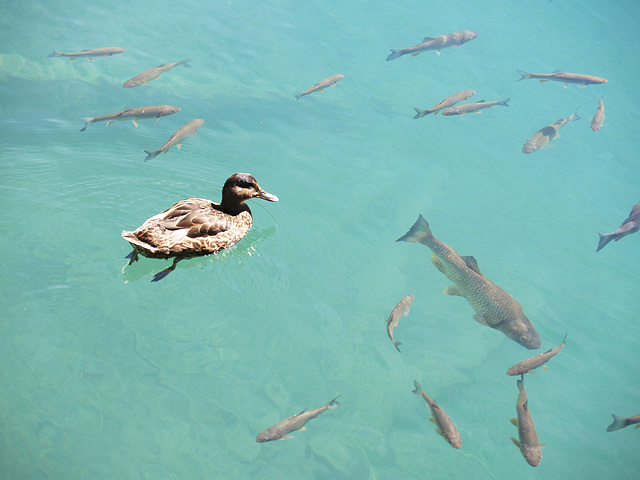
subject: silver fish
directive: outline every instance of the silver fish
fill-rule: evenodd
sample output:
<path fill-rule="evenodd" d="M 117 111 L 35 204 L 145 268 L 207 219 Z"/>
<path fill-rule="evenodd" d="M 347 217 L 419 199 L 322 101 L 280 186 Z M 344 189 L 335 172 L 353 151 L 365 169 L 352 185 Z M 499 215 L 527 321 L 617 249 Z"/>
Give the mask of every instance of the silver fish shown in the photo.
<path fill-rule="evenodd" d="M 443 293 L 450 295 L 457 295 L 465 297 L 476 313 L 473 318 L 480 323 L 500 331 L 508 337 L 528 349 L 535 349 L 541 347 L 541 340 L 533 325 L 523 312 L 521 304 L 505 291 L 481 274 L 476 259 L 471 256 L 461 256 L 453 249 L 434 237 L 427 222 L 421 214 L 408 233 L 396 241 L 417 242 L 430 248 L 433 252 L 432 263 L 450 280 L 456 284 L 448 286 Z"/>
<path fill-rule="evenodd" d="M 517 81 L 528 79 L 538 79 L 542 82 L 551 81 L 563 82 L 565 89 L 568 84 L 579 84 L 581 89 L 592 84 L 602 84 L 607 82 L 608 80 L 600 77 L 588 75 L 563 72 L 559 71 L 549 74 L 533 74 L 520 70 L 516 71 L 522 76 Z"/>
<path fill-rule="evenodd" d="M 67 57 L 71 60 L 75 60 L 77 58 L 88 58 L 89 61 L 93 59 L 94 57 L 109 56 L 127 51 L 125 48 L 117 47 L 105 47 L 101 48 L 84 50 L 78 52 L 68 53 L 59 52 L 54 49 L 52 53 L 47 56 L 50 57 Z"/>
<path fill-rule="evenodd" d="M 194 119 L 181 127 L 171 135 L 171 136 L 159 150 L 143 150 L 148 154 L 144 161 L 147 161 L 154 158 L 161 153 L 166 154 L 171 147 L 177 144 L 177 148 L 181 149 L 182 142 L 187 138 L 191 136 L 195 136 L 197 131 L 204 123 L 204 119 Z"/>
<path fill-rule="evenodd" d="M 625 236 L 637 232 L 640 228 L 640 201 L 637 204 L 633 206 L 628 217 L 615 232 L 607 234 L 599 234 L 599 241 L 596 252 L 600 251 L 605 246 L 612 240 L 618 241 Z"/>
<path fill-rule="evenodd" d="M 528 408 L 528 401 L 526 391 L 524 388 L 524 377 L 522 376 L 517 382 L 519 393 L 516 405 L 517 418 L 511 419 L 511 423 L 517 427 L 519 439 L 510 437 L 514 444 L 518 446 L 523 456 L 529 465 L 534 467 L 538 465 L 542 457 L 541 450 L 545 445 L 539 443 L 538 437 L 532 417 Z"/>
<path fill-rule="evenodd" d="M 145 71 L 124 82 L 123 87 L 128 88 L 134 87 L 145 84 L 154 79 L 159 78 L 162 73 L 171 69 L 177 66 L 182 66 L 190 68 L 189 59 L 179 61 L 167 64 L 163 64 Z"/>
<path fill-rule="evenodd" d="M 325 79 L 317 83 L 302 93 L 295 95 L 297 100 L 306 95 L 316 92 L 320 93 L 324 89 L 328 87 L 335 87 L 336 83 L 345 76 L 342 74 L 336 74 Z"/>
<path fill-rule="evenodd" d="M 478 36 L 478 33 L 473 31 L 461 31 L 453 33 L 439 36 L 434 38 L 432 37 L 425 37 L 421 43 L 405 49 L 391 49 L 391 53 L 387 58 L 387 62 L 408 54 L 415 56 L 425 51 L 435 50 L 438 56 L 440 54 L 440 50 L 449 47 L 458 47 L 467 42 L 474 39 Z"/>
<path fill-rule="evenodd" d="M 305 409 L 298 414 L 290 417 L 276 424 L 260 433 L 256 438 L 256 442 L 260 443 L 282 439 L 293 438 L 287 434 L 297 430 L 307 430 L 304 426 L 308 421 L 316 417 L 328 409 L 336 409 L 340 404 L 336 401 L 337 397 L 323 406 L 313 410 L 309 410 Z"/>
<path fill-rule="evenodd" d="M 602 96 L 599 100 L 599 102 L 596 113 L 595 113 L 591 124 L 591 128 L 594 132 L 600 129 L 605 119 L 605 113 L 603 101 Z"/>
<path fill-rule="evenodd" d="M 408 315 L 410 307 L 414 299 L 413 295 L 407 295 L 395 306 L 390 315 L 387 321 L 387 331 L 388 335 L 392 342 L 395 348 L 400 352 L 398 345 L 402 344 L 393 338 L 393 328 L 397 326 L 400 318 L 405 315 Z"/>
<path fill-rule="evenodd" d="M 614 414 L 612 414 L 613 419 L 613 423 L 607 427 L 606 431 L 610 432 L 615 431 L 621 429 L 630 425 L 637 424 L 635 428 L 637 429 L 640 428 L 640 414 L 628 418 L 620 417 Z"/>
<path fill-rule="evenodd" d="M 562 343 L 558 346 L 538 355 L 522 361 L 511 367 L 507 370 L 506 375 L 512 376 L 524 374 L 539 367 L 548 361 L 554 356 L 558 354 L 565 345 L 566 341 L 566 334 Z"/>
<path fill-rule="evenodd" d="M 138 124 L 138 120 L 143 119 L 155 118 L 154 125 L 160 117 L 169 115 L 181 111 L 180 107 L 169 105 L 153 105 L 155 106 L 138 107 L 132 109 L 128 108 L 123 111 L 96 117 L 84 117 L 81 119 L 85 122 L 85 126 L 79 131 L 85 131 L 88 126 L 94 123 L 103 121 L 107 121 L 107 126 L 117 121 L 131 120 L 137 128 Z"/>
<path fill-rule="evenodd" d="M 464 104 L 453 107 L 447 108 L 441 113 L 446 116 L 450 116 L 463 114 L 464 115 L 476 112 L 480 113 L 480 110 L 490 108 L 495 105 L 499 105 L 509 107 L 508 103 L 510 100 L 510 98 L 506 98 L 499 101 L 494 101 L 486 102 L 483 100 L 476 102 Z"/>
<path fill-rule="evenodd" d="M 438 103 L 432 107 L 428 109 L 422 109 L 415 107 L 416 115 L 412 118 L 417 119 L 432 113 L 436 116 L 439 111 L 452 106 L 473 96 L 476 92 L 473 90 L 463 90 L 465 91 L 458 92 L 446 98 Z"/>
<path fill-rule="evenodd" d="M 451 446 L 458 449 L 461 448 L 461 439 L 458 430 L 447 414 L 441 409 L 437 403 L 426 394 L 418 382 L 414 379 L 414 384 L 415 388 L 412 392 L 425 400 L 433 416 L 429 419 L 436 427 L 436 432 L 440 434 Z"/>
<path fill-rule="evenodd" d="M 553 139 L 561 137 L 557 131 L 567 123 L 581 119 L 581 117 L 577 115 L 577 108 L 572 115 L 566 118 L 561 118 L 552 124 L 541 129 L 535 133 L 533 137 L 526 141 L 521 151 L 526 154 L 531 153 L 539 149 L 554 146 L 549 144 Z"/>

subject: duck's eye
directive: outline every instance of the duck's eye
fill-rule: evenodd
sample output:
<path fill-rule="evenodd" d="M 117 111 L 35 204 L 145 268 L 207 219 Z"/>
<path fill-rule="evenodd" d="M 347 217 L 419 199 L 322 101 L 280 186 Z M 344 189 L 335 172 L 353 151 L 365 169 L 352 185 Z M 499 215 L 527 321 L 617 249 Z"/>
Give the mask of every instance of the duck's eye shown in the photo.
<path fill-rule="evenodd" d="M 244 181 L 241 181 L 237 182 L 237 185 L 242 188 L 246 188 L 248 189 L 253 188 L 253 184 L 249 182 Z"/>

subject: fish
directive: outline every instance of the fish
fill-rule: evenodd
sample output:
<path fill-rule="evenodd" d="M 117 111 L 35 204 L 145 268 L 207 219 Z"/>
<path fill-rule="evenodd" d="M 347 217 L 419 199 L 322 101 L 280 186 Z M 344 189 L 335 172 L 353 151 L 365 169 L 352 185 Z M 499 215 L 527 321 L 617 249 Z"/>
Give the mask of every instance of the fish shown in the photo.
<path fill-rule="evenodd" d="M 303 431 L 306 430 L 305 424 L 310 420 L 315 418 L 326 410 L 338 408 L 340 404 L 336 400 L 338 396 L 325 405 L 316 409 L 310 410 L 305 409 L 298 414 L 287 418 L 265 430 L 256 436 L 256 442 L 261 443 L 282 439 L 294 438 L 287 434 L 297 430 Z"/>
<path fill-rule="evenodd" d="M 541 345 L 541 340 L 533 325 L 524 313 L 522 305 L 504 290 L 485 277 L 480 271 L 476 259 L 471 256 L 461 256 L 453 249 L 433 236 L 428 223 L 420 213 L 418 219 L 407 233 L 396 241 L 413 242 L 420 243 L 430 248 L 433 252 L 432 261 L 435 267 L 454 283 L 445 289 L 444 293 L 448 295 L 456 295 L 465 297 L 476 313 L 473 318 L 479 323 L 502 332 L 509 338 L 528 349 L 538 349 Z"/>
<path fill-rule="evenodd" d="M 507 370 L 506 374 L 510 376 L 525 374 L 539 367 L 548 361 L 554 356 L 558 354 L 565 345 L 566 341 L 566 335 L 560 345 L 545 352 L 520 362 L 511 367 Z"/>
<path fill-rule="evenodd" d="M 598 252 L 612 240 L 618 241 L 625 236 L 637 232 L 640 228 L 640 202 L 639 202 L 633 206 L 628 217 L 615 232 L 607 234 L 602 234 L 598 233 L 599 237 L 599 241 L 596 252 Z"/>
<path fill-rule="evenodd" d="M 179 61 L 167 64 L 163 64 L 145 71 L 124 82 L 123 87 L 126 88 L 130 88 L 142 85 L 147 83 L 154 79 L 159 78 L 162 73 L 171 69 L 177 66 L 183 66 L 188 68 L 192 68 L 188 65 L 189 59 Z"/>
<path fill-rule="evenodd" d="M 386 60 L 389 61 L 396 59 L 404 55 L 408 54 L 415 56 L 425 51 L 435 50 L 438 56 L 440 54 L 440 50 L 449 47 L 459 47 L 465 43 L 476 38 L 479 33 L 472 31 L 460 31 L 454 33 L 443 35 L 436 37 L 424 37 L 421 43 L 405 49 L 391 49 L 391 53 Z"/>
<path fill-rule="evenodd" d="M 335 87 L 336 83 L 345 76 L 342 74 L 336 74 L 325 79 L 317 83 L 305 91 L 299 94 L 295 95 L 297 100 L 306 95 L 316 92 L 320 93 L 324 89 L 328 87 Z"/>
<path fill-rule="evenodd" d="M 450 116 L 463 114 L 464 115 L 475 112 L 480 113 L 480 109 L 490 108 L 495 105 L 499 105 L 509 107 L 508 103 L 510 100 L 510 98 L 506 98 L 499 101 L 494 101 L 486 102 L 483 100 L 476 102 L 464 104 L 453 107 L 446 108 L 441 114 L 445 116 Z"/>
<path fill-rule="evenodd" d="M 571 116 L 557 120 L 554 123 L 539 130 L 529 139 L 523 144 L 522 152 L 526 154 L 531 153 L 539 149 L 554 146 L 549 144 L 552 140 L 560 137 L 558 130 L 571 121 L 576 121 L 582 118 L 577 113 L 578 107 Z"/>
<path fill-rule="evenodd" d="M 184 125 L 174 132 L 171 136 L 163 145 L 159 150 L 143 150 L 148 154 L 144 161 L 147 161 L 154 158 L 161 153 L 166 154 L 171 147 L 177 144 L 177 148 L 181 149 L 182 142 L 187 138 L 191 136 L 195 136 L 197 131 L 204 123 L 204 119 L 194 119 Z"/>
<path fill-rule="evenodd" d="M 428 109 L 422 109 L 415 107 L 416 115 L 412 118 L 417 119 L 432 113 L 436 116 L 439 111 L 452 106 L 461 101 L 466 100 L 472 96 L 476 93 L 474 90 L 465 90 L 451 95 L 438 103 L 432 107 Z"/>
<path fill-rule="evenodd" d="M 620 417 L 614 414 L 612 414 L 613 419 L 613 423 L 607 427 L 606 431 L 610 432 L 618 430 L 626 427 L 630 425 L 637 424 L 635 428 L 637 429 L 640 428 L 640 414 L 627 418 Z"/>
<path fill-rule="evenodd" d="M 461 437 L 455 425 L 444 411 L 440 407 L 437 403 L 426 394 L 418 382 L 414 379 L 414 384 L 415 388 L 412 392 L 425 400 L 433 416 L 428 419 L 436 426 L 435 431 L 441 435 L 451 446 L 457 449 L 461 449 Z"/>
<path fill-rule="evenodd" d="M 145 119 L 155 118 L 154 125 L 160 117 L 170 115 L 178 112 L 182 109 L 176 106 L 168 105 L 156 105 L 152 106 L 132 108 L 125 108 L 123 111 L 96 117 L 82 117 L 81 120 L 85 122 L 85 126 L 79 131 L 85 131 L 88 126 L 94 123 L 103 121 L 107 122 L 107 126 L 117 121 L 131 120 L 137 128 L 138 124 L 138 120 Z"/>
<path fill-rule="evenodd" d="M 67 57 L 71 60 L 75 60 L 77 58 L 86 58 L 90 61 L 95 57 L 112 56 L 112 55 L 125 52 L 126 50 L 125 48 L 117 47 L 106 47 L 102 48 L 83 50 L 78 52 L 68 53 L 59 52 L 54 49 L 52 53 L 47 56 L 50 57 Z"/>
<path fill-rule="evenodd" d="M 605 113 L 603 101 L 602 97 L 601 97 L 596 111 L 592 120 L 591 128 L 594 132 L 600 129 L 605 119 Z"/>
<path fill-rule="evenodd" d="M 524 387 L 524 377 L 523 374 L 517 382 L 519 393 L 516 405 L 517 419 L 512 417 L 511 423 L 517 427 L 519 440 L 512 437 L 510 437 L 513 443 L 518 446 L 523 456 L 529 465 L 534 467 L 538 465 L 542 457 L 541 450 L 546 444 L 540 444 L 533 420 L 528 407 L 528 401 L 526 391 Z"/>
<path fill-rule="evenodd" d="M 413 295 L 407 295 L 395 306 L 390 315 L 387 321 L 387 332 L 395 348 L 400 352 L 398 345 L 402 344 L 393 338 L 393 328 L 397 326 L 400 318 L 405 315 L 408 315 L 410 307 L 414 299 Z"/>
<path fill-rule="evenodd" d="M 592 84 L 602 84 L 608 82 L 607 79 L 595 76 L 580 74 L 570 73 L 559 71 L 549 74 L 534 74 L 520 70 L 516 71 L 522 76 L 517 81 L 528 79 L 538 79 L 542 82 L 551 81 L 563 82 L 565 89 L 568 84 L 579 84 L 581 89 Z"/>

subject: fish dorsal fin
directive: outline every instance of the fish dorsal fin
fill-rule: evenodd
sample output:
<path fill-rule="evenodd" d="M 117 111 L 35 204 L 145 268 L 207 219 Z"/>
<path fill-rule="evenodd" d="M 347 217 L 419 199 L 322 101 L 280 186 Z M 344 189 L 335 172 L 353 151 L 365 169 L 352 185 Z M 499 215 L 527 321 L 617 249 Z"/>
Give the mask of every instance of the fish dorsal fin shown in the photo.
<path fill-rule="evenodd" d="M 479 269 L 477 261 L 473 256 L 462 256 L 462 258 L 467 266 L 478 274 L 482 276 L 482 274 Z"/>
<path fill-rule="evenodd" d="M 552 72 L 555 74 L 559 74 L 566 73 L 561 70 L 557 69 Z"/>
<path fill-rule="evenodd" d="M 307 410 L 306 408 L 304 409 L 299 413 L 295 416 L 298 416 L 304 414 L 304 413 L 308 411 Z"/>
<path fill-rule="evenodd" d="M 434 40 L 434 37 L 424 37 L 422 41 L 423 43 L 426 42 L 433 40 Z"/>
<path fill-rule="evenodd" d="M 523 404 L 523 410 L 527 412 L 528 412 L 528 398 Z"/>

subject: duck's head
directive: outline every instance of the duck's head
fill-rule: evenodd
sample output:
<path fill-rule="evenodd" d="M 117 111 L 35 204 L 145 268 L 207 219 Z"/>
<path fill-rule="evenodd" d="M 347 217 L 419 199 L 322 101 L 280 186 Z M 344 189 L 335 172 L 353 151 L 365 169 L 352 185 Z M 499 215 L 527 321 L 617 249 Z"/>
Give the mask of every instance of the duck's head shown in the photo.
<path fill-rule="evenodd" d="M 263 190 L 252 175 L 245 173 L 236 173 L 227 179 L 223 187 L 222 196 L 222 205 L 229 206 L 238 205 L 251 198 L 260 198 L 269 201 L 275 202 L 279 201 L 278 197 Z"/>

